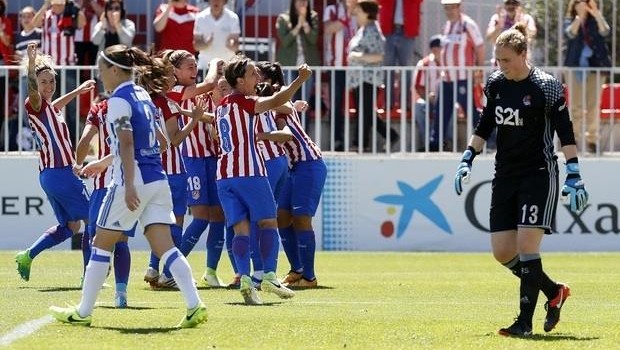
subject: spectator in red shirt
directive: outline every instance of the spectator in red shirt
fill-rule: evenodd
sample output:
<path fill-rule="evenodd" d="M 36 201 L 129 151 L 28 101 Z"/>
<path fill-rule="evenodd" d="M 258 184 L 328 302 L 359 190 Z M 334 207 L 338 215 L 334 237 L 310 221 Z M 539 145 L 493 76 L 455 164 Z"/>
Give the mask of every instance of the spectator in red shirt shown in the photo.
<path fill-rule="evenodd" d="M 380 9 L 379 16 L 380 27 L 386 40 L 385 47 L 384 61 L 383 62 L 385 66 L 405 66 L 409 67 L 414 66 L 414 51 L 415 39 L 419 34 L 420 20 L 421 12 L 420 7 L 423 0 L 379 0 Z M 407 72 L 405 80 L 401 76 L 401 81 L 405 81 L 401 85 L 405 87 L 407 94 L 410 94 L 411 80 L 411 73 Z M 400 101 L 400 91 L 391 94 L 394 102 Z"/>
<path fill-rule="evenodd" d="M 188 4 L 187 0 L 169 0 L 169 3 L 162 3 L 157 10 L 153 24 L 155 30 L 159 35 L 157 50 L 169 49 L 180 50 L 185 50 L 192 53 L 195 53 L 193 42 L 193 33 L 196 16 L 199 11 L 197 7 Z"/>

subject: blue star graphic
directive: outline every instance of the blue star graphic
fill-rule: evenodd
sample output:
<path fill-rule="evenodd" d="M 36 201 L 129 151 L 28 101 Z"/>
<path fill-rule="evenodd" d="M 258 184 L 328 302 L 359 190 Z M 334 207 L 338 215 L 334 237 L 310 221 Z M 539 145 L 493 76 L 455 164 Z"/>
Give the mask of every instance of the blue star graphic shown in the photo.
<path fill-rule="evenodd" d="M 374 200 L 382 203 L 402 206 L 401 214 L 398 222 L 397 233 L 397 239 L 403 235 L 409 224 L 415 211 L 419 212 L 448 234 L 452 234 L 452 231 L 445 217 L 438 206 L 430 199 L 431 195 L 435 192 L 443 178 L 442 174 L 429 182 L 417 190 L 405 182 L 397 181 L 397 184 L 402 194 L 390 194 L 378 196 Z"/>

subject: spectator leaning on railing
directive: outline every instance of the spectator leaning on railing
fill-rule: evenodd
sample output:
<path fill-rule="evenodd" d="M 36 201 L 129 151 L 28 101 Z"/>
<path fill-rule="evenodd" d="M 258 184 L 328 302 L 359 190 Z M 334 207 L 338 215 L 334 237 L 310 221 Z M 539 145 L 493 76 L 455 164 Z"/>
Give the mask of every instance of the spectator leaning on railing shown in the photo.
<path fill-rule="evenodd" d="M 595 0 L 571 0 L 568 5 L 565 21 L 565 33 L 568 39 L 565 63 L 566 67 L 580 67 L 585 69 L 568 72 L 567 77 L 569 84 L 569 100 L 574 131 L 577 144 L 583 148 L 584 136 L 587 151 L 593 153 L 597 152 L 599 103 L 597 97 L 600 90 L 600 84 L 605 82 L 606 75 L 602 73 L 597 81 L 597 72 L 589 68 L 611 67 L 611 63 L 605 38 L 610 32 L 610 27 L 602 15 Z"/>

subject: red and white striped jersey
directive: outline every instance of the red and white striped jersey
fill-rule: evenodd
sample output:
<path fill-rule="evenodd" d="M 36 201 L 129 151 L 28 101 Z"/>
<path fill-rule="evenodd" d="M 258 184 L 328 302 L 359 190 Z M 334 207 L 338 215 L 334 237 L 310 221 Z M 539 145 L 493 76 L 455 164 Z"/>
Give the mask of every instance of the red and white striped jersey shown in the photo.
<path fill-rule="evenodd" d="M 97 158 L 100 159 L 110 154 L 109 135 L 108 129 L 106 125 L 107 107 L 107 99 L 101 102 L 92 106 L 88 113 L 86 120 L 86 125 L 91 125 L 97 128 L 98 132 L 98 153 Z M 94 178 L 94 189 L 101 189 L 111 182 L 111 175 L 112 171 L 108 168 Z"/>
<path fill-rule="evenodd" d="M 204 158 L 217 155 L 215 154 L 209 133 L 208 123 L 198 122 L 187 137 L 183 142 L 181 150 L 184 157 L 199 158 Z M 192 110 L 195 104 L 195 99 L 193 98 L 183 100 L 183 94 L 186 86 L 178 85 L 166 94 L 168 98 L 178 103 L 183 109 Z M 181 129 L 191 122 L 191 118 L 186 116 L 181 116 L 179 127 Z"/>
<path fill-rule="evenodd" d="M 83 28 L 75 30 L 74 39 L 75 42 L 91 42 L 91 36 L 94 31 L 94 26 L 98 23 L 99 19 L 92 10 L 85 13 L 86 18 L 86 22 Z"/>
<path fill-rule="evenodd" d="M 55 65 L 73 65 L 75 61 L 74 36 L 64 36 L 62 30 L 57 26 L 63 14 L 57 15 L 50 10 L 46 10 L 43 22 L 42 43 L 42 52 L 53 57 Z"/>
<path fill-rule="evenodd" d="M 210 156 L 214 156 L 217 157 L 219 153 L 218 141 L 216 136 L 213 135 L 212 131 L 216 129 L 215 120 L 214 118 L 210 123 L 207 123 L 207 133 L 208 145 Z M 204 95 L 206 99 L 206 112 L 210 113 L 215 114 L 217 106 L 213 100 L 212 91 Z"/>
<path fill-rule="evenodd" d="M 282 144 L 277 142 L 267 140 L 263 140 L 258 142 L 258 146 L 261 153 L 265 161 L 273 159 L 287 154 Z M 278 131 L 277 127 L 275 123 L 275 119 L 272 111 L 267 111 L 257 115 L 257 133 L 267 133 L 273 131 Z"/>
<path fill-rule="evenodd" d="M 323 22 L 339 21 L 342 23 L 344 28 L 330 36 L 326 35 L 324 37 L 324 63 L 328 66 L 346 66 L 347 64 L 348 45 L 350 40 L 356 32 L 357 27 L 354 19 L 350 18 L 347 13 L 346 6 L 343 1 L 325 7 L 324 11 Z"/>
<path fill-rule="evenodd" d="M 40 160 L 39 169 L 41 171 L 47 168 L 59 168 L 73 165 L 75 160 L 68 128 L 64 120 L 61 112 L 46 101 L 42 99 L 39 113 L 34 110 L 30 103 L 29 98 L 26 98 L 25 107 L 28 114 L 28 121 L 38 148 Z"/>
<path fill-rule="evenodd" d="M 445 43 L 442 49 L 442 54 L 441 61 L 446 69 L 445 81 L 460 80 L 467 80 L 466 69 L 458 69 L 458 67 L 476 66 L 476 57 L 475 48 L 485 43 L 478 26 L 475 21 L 465 14 L 461 14 L 460 20 L 456 22 L 447 21 L 443 33 L 445 39 Z"/>
<path fill-rule="evenodd" d="M 246 96 L 237 92 L 235 92 L 223 98 L 216 110 L 216 120 L 220 149 L 217 166 L 217 180 L 236 177 L 267 176 L 263 158 L 257 147 L 256 138 L 256 123 L 255 107 L 257 96 Z"/>
<path fill-rule="evenodd" d="M 440 63 L 433 53 L 431 53 L 417 62 L 416 67 L 414 78 L 414 83 L 416 88 L 425 88 L 427 96 L 431 92 L 437 93 L 438 89 L 439 80 L 441 76 L 441 72 Z"/>
<path fill-rule="evenodd" d="M 181 153 L 181 150 L 179 146 L 175 146 L 169 143 L 166 151 L 162 153 L 162 164 L 164 169 L 168 175 L 183 174 L 186 172 Z M 164 96 L 158 94 L 156 95 L 151 95 L 152 100 L 157 109 L 158 117 L 161 123 L 162 132 L 169 136 L 167 132 L 166 123 L 171 119 L 175 120 L 178 126 L 180 127 L 180 118 L 179 114 L 172 111 L 168 101 Z"/>
<path fill-rule="evenodd" d="M 294 135 L 293 139 L 284 143 L 284 147 L 289 158 L 289 163 L 294 164 L 301 161 L 317 160 L 322 158 L 322 154 L 319 148 L 307 134 L 303 128 L 299 116 L 295 110 L 293 113 L 288 115 L 284 114 L 277 114 L 276 119 L 284 120 Z"/>

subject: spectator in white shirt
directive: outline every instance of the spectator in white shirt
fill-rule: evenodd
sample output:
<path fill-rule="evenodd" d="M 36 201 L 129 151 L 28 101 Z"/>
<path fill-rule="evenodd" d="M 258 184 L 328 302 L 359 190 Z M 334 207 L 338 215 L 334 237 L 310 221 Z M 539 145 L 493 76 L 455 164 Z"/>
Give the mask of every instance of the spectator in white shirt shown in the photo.
<path fill-rule="evenodd" d="M 199 13 L 196 18 L 194 26 L 193 37 L 194 50 L 199 51 L 198 60 L 198 68 L 206 71 L 209 63 L 212 59 L 217 58 L 227 61 L 234 57 L 239 47 L 239 37 L 241 32 L 240 28 L 239 17 L 232 11 L 225 7 L 227 0 L 209 0 L 209 7 Z"/>

